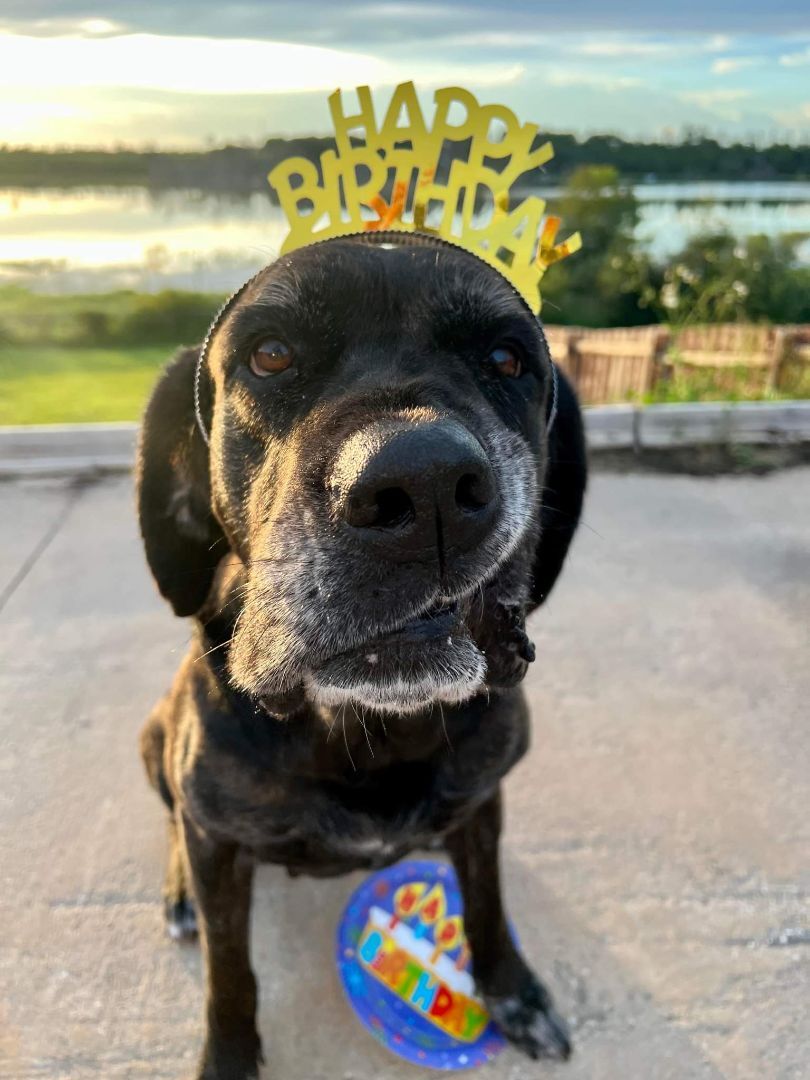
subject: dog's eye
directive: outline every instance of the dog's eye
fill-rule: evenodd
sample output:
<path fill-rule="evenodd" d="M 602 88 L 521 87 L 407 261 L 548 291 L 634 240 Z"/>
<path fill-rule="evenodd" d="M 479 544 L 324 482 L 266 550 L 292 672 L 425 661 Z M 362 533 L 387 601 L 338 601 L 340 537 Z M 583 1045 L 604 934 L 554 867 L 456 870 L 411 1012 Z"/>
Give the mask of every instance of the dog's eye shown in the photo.
<path fill-rule="evenodd" d="M 495 349 L 488 355 L 488 362 L 499 375 L 510 378 L 515 378 L 519 377 L 522 371 L 522 365 L 519 357 L 511 348 L 503 346 Z"/>
<path fill-rule="evenodd" d="M 293 361 L 294 355 L 291 349 L 284 342 L 274 339 L 268 339 L 256 346 L 251 354 L 250 361 L 251 370 L 259 377 L 280 373 L 289 368 Z"/>

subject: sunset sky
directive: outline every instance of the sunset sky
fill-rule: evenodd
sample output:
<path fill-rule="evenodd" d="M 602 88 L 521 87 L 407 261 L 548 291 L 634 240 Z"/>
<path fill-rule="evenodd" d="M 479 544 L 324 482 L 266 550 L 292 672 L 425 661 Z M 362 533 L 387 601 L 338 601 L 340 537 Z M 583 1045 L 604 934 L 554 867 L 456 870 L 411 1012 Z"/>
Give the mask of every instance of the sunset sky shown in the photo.
<path fill-rule="evenodd" d="M 0 143 L 25 144 L 194 146 L 229 141 L 260 141 L 273 134 L 325 133 L 329 126 L 325 98 L 328 91 L 367 82 L 382 89 L 412 77 L 427 96 L 435 86 L 462 83 L 486 101 L 502 101 L 546 128 L 579 132 L 612 131 L 628 136 L 678 135 L 691 126 L 722 136 L 806 140 L 810 131 L 810 4 L 795 2 L 764 4 L 743 0 L 659 5 L 632 0 L 615 6 L 596 0 L 544 3 L 510 0 L 482 3 L 337 3 L 332 0 L 299 0 L 295 3 L 142 0 L 138 5 L 111 0 L 100 11 L 77 0 L 5 0 L 0 11 Z"/>

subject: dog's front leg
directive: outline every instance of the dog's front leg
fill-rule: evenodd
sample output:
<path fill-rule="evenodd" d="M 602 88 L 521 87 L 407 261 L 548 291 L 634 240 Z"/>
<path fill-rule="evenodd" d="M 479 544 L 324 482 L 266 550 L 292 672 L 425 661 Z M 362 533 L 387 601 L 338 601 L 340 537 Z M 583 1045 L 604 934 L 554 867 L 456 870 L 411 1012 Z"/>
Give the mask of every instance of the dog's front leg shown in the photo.
<path fill-rule="evenodd" d="M 549 993 L 533 973 L 514 944 L 508 928 L 501 895 L 499 868 L 499 839 L 501 828 L 501 798 L 499 793 L 481 806 L 462 826 L 447 837 L 446 845 L 454 864 L 463 896 L 465 929 L 471 950 L 473 975 L 492 1017 L 508 1039 L 532 1058 L 545 1057 L 568 1058 L 571 1048 L 565 1023 L 555 1010 Z"/>
<path fill-rule="evenodd" d="M 192 823 L 184 818 L 183 835 L 197 905 L 198 921 L 207 970 L 205 1043 L 197 1075 L 198 1080 L 247 1080 L 258 1076 L 258 1063 L 262 1060 L 260 1040 L 256 1028 L 257 989 L 249 958 L 249 929 L 253 866 L 252 861 L 235 845 L 219 843 L 202 834 Z"/>

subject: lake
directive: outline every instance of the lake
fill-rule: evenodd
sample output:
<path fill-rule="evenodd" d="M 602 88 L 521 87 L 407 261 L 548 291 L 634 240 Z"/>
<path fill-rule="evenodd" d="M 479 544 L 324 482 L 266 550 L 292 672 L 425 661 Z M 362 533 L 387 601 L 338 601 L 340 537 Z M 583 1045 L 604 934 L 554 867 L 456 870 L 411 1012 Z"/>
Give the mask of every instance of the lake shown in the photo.
<path fill-rule="evenodd" d="M 167 287 L 223 292 L 237 286 L 276 255 L 286 229 L 281 211 L 263 194 L 238 199 L 180 190 L 156 193 L 144 188 L 92 188 L 72 191 L 0 189 L 0 283 L 19 283 L 46 292 L 82 292 L 124 288 L 152 291 Z M 657 258 L 664 259 L 678 251 L 691 236 L 722 227 L 741 237 L 760 232 L 773 236 L 790 232 L 810 235 L 810 182 L 765 182 L 761 183 L 667 183 L 635 185 L 634 191 L 642 206 L 637 240 Z M 542 193 L 552 207 L 558 188 L 545 188 Z M 810 241 L 803 242 L 802 258 L 810 263 Z"/>

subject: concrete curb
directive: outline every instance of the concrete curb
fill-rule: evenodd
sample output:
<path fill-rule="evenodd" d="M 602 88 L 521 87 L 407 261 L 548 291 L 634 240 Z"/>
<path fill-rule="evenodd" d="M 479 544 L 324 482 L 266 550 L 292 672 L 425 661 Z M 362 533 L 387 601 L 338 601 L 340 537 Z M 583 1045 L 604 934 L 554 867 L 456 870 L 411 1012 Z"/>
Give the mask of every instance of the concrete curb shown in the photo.
<path fill-rule="evenodd" d="M 639 450 L 739 443 L 781 445 L 810 441 L 810 401 L 785 401 L 781 402 L 699 403 L 648 406 L 614 405 L 590 407 L 585 410 L 585 424 L 589 448 L 593 451 L 623 449 Z M 0 427 L 0 477 L 77 475 L 130 470 L 133 464 L 138 430 L 137 423 L 116 423 Z"/>
<path fill-rule="evenodd" d="M 139 424 L 121 421 L 120 423 L 102 423 L 0 427 L 0 477 L 21 476 L 45 476 L 128 471 L 133 465 Z"/>
<path fill-rule="evenodd" d="M 810 441 L 810 401 L 800 401 L 732 403 L 728 402 L 639 406 L 627 405 L 601 406 L 584 409 L 585 424 L 589 448 L 593 451 L 617 449 L 632 449 L 636 450 L 747 443 L 765 445 L 781 445 Z"/>

